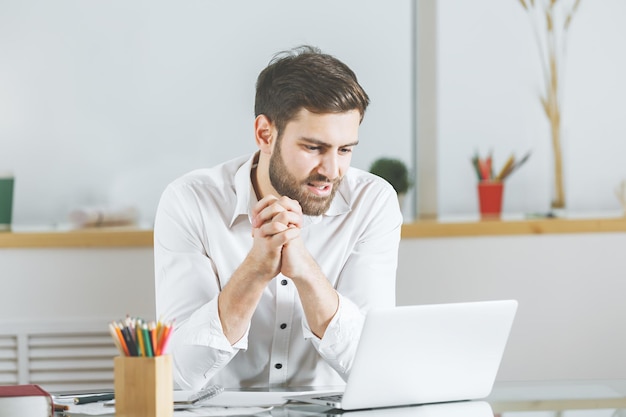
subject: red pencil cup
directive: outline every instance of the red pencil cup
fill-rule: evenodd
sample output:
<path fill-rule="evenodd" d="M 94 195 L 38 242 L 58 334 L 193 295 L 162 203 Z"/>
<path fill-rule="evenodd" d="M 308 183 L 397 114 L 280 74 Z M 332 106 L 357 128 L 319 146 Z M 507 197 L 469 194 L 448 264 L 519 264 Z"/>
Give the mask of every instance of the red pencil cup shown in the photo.
<path fill-rule="evenodd" d="M 486 219 L 499 219 L 502 211 L 503 187 L 503 183 L 500 181 L 483 181 L 478 184 L 479 207 L 480 209 L 481 218 Z"/>

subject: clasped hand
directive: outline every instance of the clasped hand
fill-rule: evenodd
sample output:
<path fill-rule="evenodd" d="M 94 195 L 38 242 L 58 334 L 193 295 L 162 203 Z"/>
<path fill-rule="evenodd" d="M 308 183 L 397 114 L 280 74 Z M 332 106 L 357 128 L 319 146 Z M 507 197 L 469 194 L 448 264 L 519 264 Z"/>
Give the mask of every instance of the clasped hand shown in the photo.
<path fill-rule="evenodd" d="M 312 260 L 301 239 L 301 229 L 303 222 L 303 214 L 300 205 L 297 201 L 284 196 L 279 198 L 272 196 L 267 196 L 256 204 L 252 212 L 252 235 L 254 240 L 253 247 L 251 251 L 261 271 L 270 279 L 274 278 L 278 273 L 293 279 L 304 277 L 306 267 L 310 264 Z"/>

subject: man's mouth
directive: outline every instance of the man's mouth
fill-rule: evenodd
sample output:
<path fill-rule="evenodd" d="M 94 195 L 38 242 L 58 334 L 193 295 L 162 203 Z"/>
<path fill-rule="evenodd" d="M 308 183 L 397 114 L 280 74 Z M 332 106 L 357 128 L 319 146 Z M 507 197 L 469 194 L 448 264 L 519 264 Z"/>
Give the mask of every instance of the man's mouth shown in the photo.
<path fill-rule="evenodd" d="M 332 183 L 324 183 L 309 182 L 307 185 L 308 189 L 315 194 L 319 196 L 325 197 L 325 196 L 329 195 L 332 190 Z"/>

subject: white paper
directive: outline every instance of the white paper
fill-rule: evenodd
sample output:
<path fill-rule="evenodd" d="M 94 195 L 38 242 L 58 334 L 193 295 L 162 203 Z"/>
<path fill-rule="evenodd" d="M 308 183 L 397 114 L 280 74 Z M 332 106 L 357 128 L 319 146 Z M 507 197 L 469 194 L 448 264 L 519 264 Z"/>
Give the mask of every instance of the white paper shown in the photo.
<path fill-rule="evenodd" d="M 113 416 L 115 415 L 115 411 L 114 407 L 104 406 L 104 402 L 93 402 L 95 403 L 79 404 L 80 405 L 72 404 L 69 405 L 69 410 L 65 412 L 72 414 L 72 413 L 88 415 L 108 415 Z"/>
<path fill-rule="evenodd" d="M 254 415 L 269 410 L 274 406 L 281 406 L 287 402 L 286 396 L 290 396 L 321 391 L 314 391 L 225 391 L 210 399 L 206 400 L 184 409 L 177 408 L 174 412 L 174 416 L 222 416 L 245 415 Z M 114 400 L 110 401 L 84 404 L 70 404 L 69 413 L 74 413 L 88 415 L 115 415 Z M 187 400 L 196 391 L 180 391 L 176 390 L 173 397 L 175 402 Z"/>
<path fill-rule="evenodd" d="M 174 412 L 174 416 L 224 416 L 232 416 L 253 415 L 271 410 L 272 407 L 232 407 L 228 408 L 224 407 L 202 407 L 185 410 L 178 410 Z"/>
<path fill-rule="evenodd" d="M 269 410 L 273 407 L 195 407 L 190 409 L 174 411 L 174 416 L 231 416 L 252 415 L 264 412 Z M 71 414 L 92 415 L 104 415 L 115 416 L 115 408 L 111 406 L 105 406 L 101 403 L 91 403 L 80 405 L 70 405 L 70 409 L 67 411 Z"/>
<path fill-rule="evenodd" d="M 134 224 L 137 220 L 138 216 L 138 211 L 135 207 L 130 206 L 126 207 L 82 207 L 72 210 L 69 215 L 70 222 L 76 227 L 118 226 Z"/>
<path fill-rule="evenodd" d="M 232 407 L 268 407 L 281 405 L 287 403 L 286 396 L 294 393 L 282 392 L 234 391 L 225 391 L 210 399 L 206 400 L 196 404 L 201 406 Z M 174 391 L 174 401 L 184 401 L 192 395 L 195 391 Z"/>

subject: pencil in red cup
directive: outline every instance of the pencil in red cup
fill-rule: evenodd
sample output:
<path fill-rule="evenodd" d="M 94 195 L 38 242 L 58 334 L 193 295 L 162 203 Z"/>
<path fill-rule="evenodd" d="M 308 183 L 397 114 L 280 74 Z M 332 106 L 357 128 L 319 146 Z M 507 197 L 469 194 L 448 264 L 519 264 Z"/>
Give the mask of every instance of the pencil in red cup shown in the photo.
<path fill-rule="evenodd" d="M 490 168 L 489 168 L 487 160 L 481 159 L 478 160 L 479 164 L 481 179 L 485 181 L 489 179 L 489 172 Z"/>

